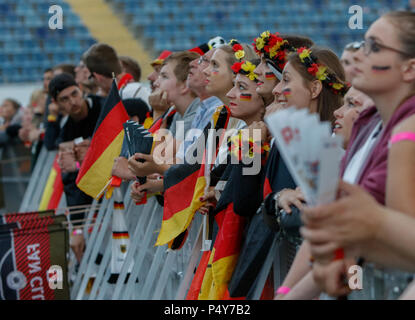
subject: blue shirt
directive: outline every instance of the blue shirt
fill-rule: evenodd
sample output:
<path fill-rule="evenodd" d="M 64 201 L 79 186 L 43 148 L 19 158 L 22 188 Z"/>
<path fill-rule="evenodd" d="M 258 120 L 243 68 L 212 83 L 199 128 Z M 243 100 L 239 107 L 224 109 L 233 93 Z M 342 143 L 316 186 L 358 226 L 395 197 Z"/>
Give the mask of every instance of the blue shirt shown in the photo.
<path fill-rule="evenodd" d="M 214 96 L 212 96 L 200 102 L 200 105 L 196 112 L 195 116 L 191 125 L 191 129 L 198 129 L 200 134 L 195 134 L 195 131 L 187 133 L 185 140 L 180 146 L 176 156 L 184 160 L 184 156 L 189 147 L 194 143 L 203 131 L 206 126 L 211 120 L 214 113 L 216 109 L 224 104 L 221 100 Z"/>

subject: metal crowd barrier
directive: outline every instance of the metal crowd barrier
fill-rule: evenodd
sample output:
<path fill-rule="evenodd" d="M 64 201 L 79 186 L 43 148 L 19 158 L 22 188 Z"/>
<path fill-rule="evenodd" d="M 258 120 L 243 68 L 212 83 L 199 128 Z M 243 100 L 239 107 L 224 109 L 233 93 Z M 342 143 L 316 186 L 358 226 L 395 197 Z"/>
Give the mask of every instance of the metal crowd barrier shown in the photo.
<path fill-rule="evenodd" d="M 38 209 L 45 186 L 56 155 L 56 151 L 49 151 L 48 152 L 46 148 L 42 148 L 33 171 L 27 187 L 21 204 L 18 212 L 36 211 Z"/>
<path fill-rule="evenodd" d="M 2 208 L 0 212 L 18 212 L 20 204 L 31 175 L 30 168 L 30 163 L 31 155 L 30 150 L 23 146 L 23 144 L 14 141 L 0 147 L 0 208 Z"/>
<path fill-rule="evenodd" d="M 163 215 L 163 209 L 154 197 L 150 197 L 145 205 L 136 205 L 126 191 L 124 196 L 125 216 L 130 237 L 130 245 L 127 251 L 126 259 L 115 284 L 110 284 L 108 280 L 111 274 L 111 252 L 113 199 L 103 199 L 100 204 L 94 200 L 87 214 L 83 232 L 85 236 L 86 248 L 82 259 L 77 270 L 73 267 L 76 264 L 74 254 L 70 252 L 70 267 L 69 274 L 74 275 L 71 287 L 71 299 L 82 300 L 136 300 L 185 299 L 188 290 L 201 255 L 202 215 L 196 214 L 189 231 L 189 235 L 182 249 L 175 251 L 167 249 L 167 245 L 158 247 L 154 246 L 160 228 Z M 272 247 L 258 277 L 253 299 L 259 299 L 270 271 L 273 270 L 275 288 L 281 284 L 289 268 L 289 255 L 287 250 L 292 250 L 289 244 L 275 237 Z M 20 211 L 37 210 L 56 152 L 49 152 L 43 149 L 40 154 L 22 202 Z"/>

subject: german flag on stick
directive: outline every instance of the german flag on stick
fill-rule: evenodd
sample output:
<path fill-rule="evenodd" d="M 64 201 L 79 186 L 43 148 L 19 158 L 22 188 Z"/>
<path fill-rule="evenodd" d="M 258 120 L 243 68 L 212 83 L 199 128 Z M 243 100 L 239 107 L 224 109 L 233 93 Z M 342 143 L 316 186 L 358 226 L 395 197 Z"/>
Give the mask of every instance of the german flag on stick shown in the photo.
<path fill-rule="evenodd" d="M 114 79 L 110 93 L 105 102 L 98 119 L 90 146 L 78 174 L 76 182 L 77 186 L 84 192 L 94 198 L 98 198 L 111 178 L 111 172 L 114 160 L 120 154 L 124 136 L 123 123 L 129 119 L 128 115 L 121 101 L 116 84 Z"/>
<path fill-rule="evenodd" d="M 206 155 L 205 149 L 202 163 L 191 164 L 187 163 L 173 166 L 167 171 L 164 177 L 164 209 L 162 225 L 156 244 L 158 246 L 163 245 L 171 241 L 187 229 L 191 222 L 196 212 L 203 204 L 200 199 L 204 194 L 206 185 L 205 170 L 205 165 L 211 165 L 205 163 Z M 229 121 L 230 113 L 228 106 L 221 106 L 215 111 L 212 121 L 205 128 L 203 133 L 195 143 L 196 145 L 203 144 L 205 147 L 210 128 L 218 129 L 226 129 Z"/>
<path fill-rule="evenodd" d="M 44 190 L 38 210 L 43 211 L 41 210 L 56 209 L 60 202 L 61 198 L 63 194 L 63 184 L 61 174 L 61 170 L 57 162 L 58 155 L 56 155 Z"/>

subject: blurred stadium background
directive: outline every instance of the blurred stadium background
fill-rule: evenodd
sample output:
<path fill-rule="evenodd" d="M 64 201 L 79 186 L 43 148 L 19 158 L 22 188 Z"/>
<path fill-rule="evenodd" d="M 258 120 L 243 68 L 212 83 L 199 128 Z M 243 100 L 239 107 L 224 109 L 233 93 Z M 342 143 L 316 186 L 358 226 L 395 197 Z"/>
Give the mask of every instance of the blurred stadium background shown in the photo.
<path fill-rule="evenodd" d="M 0 0 L 0 85 L 8 84 L 35 83 L 40 81 L 44 69 L 63 62 L 77 63 L 85 50 L 96 41 L 104 41 L 114 46 L 120 54 L 126 54 L 137 58 L 143 69 L 143 75 L 147 76 L 149 70 L 148 61 L 163 49 L 178 50 L 190 48 L 205 42 L 218 34 L 226 39 L 236 38 L 249 43 L 261 32 L 267 30 L 308 35 L 319 45 L 327 45 L 339 54 L 345 44 L 351 41 L 361 39 L 368 26 L 383 12 L 393 9 L 404 8 L 408 0 L 368 0 L 364 1 L 334 0 L 199 0 L 67 0 L 48 1 L 44 0 Z M 355 4 L 362 6 L 364 14 L 363 19 L 363 30 L 352 30 L 348 28 L 349 13 L 348 8 Z M 50 16 L 49 7 L 54 4 L 61 6 L 63 10 L 63 29 L 50 30 L 48 26 Z M 18 90 L 20 99 L 25 95 L 21 86 L 11 87 Z M 10 85 L 6 91 L 0 87 L 0 98 L 6 93 L 10 94 Z"/>
<path fill-rule="evenodd" d="M 221 36 L 228 40 L 234 38 L 249 43 L 264 30 L 289 34 L 301 34 L 311 37 L 317 44 L 328 46 L 340 55 L 345 44 L 362 38 L 369 25 L 382 13 L 394 9 L 401 9 L 407 6 L 408 0 L 238 0 L 53 0 L 0 0 L 0 102 L 9 97 L 15 99 L 25 106 L 29 103 L 31 93 L 42 86 L 41 82 L 44 70 L 61 63 L 77 64 L 83 54 L 94 42 L 104 42 L 114 46 L 119 55 L 128 55 L 134 58 L 140 63 L 142 70 L 142 81 L 145 81 L 151 70 L 150 63 L 163 49 L 174 51 L 192 48 L 203 43 L 216 36 Z M 4 151 L 1 157 L 0 174 L 0 207 L 10 211 L 16 211 L 20 202 L 18 195 L 22 196 L 30 177 L 30 151 L 21 146 L 11 152 Z M 352 30 L 347 26 L 350 18 L 349 7 L 353 5 L 360 5 L 363 9 L 363 29 Z M 60 5 L 63 10 L 63 29 L 49 29 L 49 20 L 52 15 L 49 11 L 51 5 Z"/>

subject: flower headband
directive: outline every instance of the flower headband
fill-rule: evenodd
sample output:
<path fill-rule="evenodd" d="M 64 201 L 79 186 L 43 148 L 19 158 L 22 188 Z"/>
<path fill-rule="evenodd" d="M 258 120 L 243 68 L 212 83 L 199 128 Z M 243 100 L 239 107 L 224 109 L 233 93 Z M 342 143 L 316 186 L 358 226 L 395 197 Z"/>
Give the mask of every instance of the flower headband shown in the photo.
<path fill-rule="evenodd" d="M 339 94 L 343 96 L 348 92 L 349 86 L 348 84 L 344 84 L 336 75 L 327 71 L 327 66 L 317 63 L 316 62 L 316 58 L 312 55 L 312 51 L 306 47 L 302 47 L 297 50 L 301 63 L 307 68 L 307 72 L 312 75 L 319 80 L 329 88 L 336 94 Z"/>
<path fill-rule="evenodd" d="M 232 48 L 235 53 L 235 58 L 240 61 L 245 56 L 245 52 L 242 46 L 237 40 L 233 39 L 231 40 L 230 40 L 229 44 Z"/>
<path fill-rule="evenodd" d="M 229 44 L 235 53 L 235 58 L 240 61 L 239 62 L 234 63 L 231 68 L 234 73 L 237 74 L 239 73 L 245 75 L 252 81 L 257 81 L 257 76 L 254 72 L 256 65 L 255 65 L 249 61 L 242 61 L 242 58 L 246 57 L 245 56 L 245 52 L 242 46 L 237 40 L 233 39 L 229 42 Z"/>
<path fill-rule="evenodd" d="M 254 72 L 256 65 L 255 65 L 249 61 L 240 61 L 242 62 L 237 62 L 233 64 L 231 68 L 234 73 L 237 74 L 239 74 L 237 73 L 245 75 L 252 81 L 257 81 L 257 76 Z"/>
<path fill-rule="evenodd" d="M 284 68 L 286 61 L 286 50 L 291 51 L 296 51 L 291 45 L 289 45 L 288 41 L 280 37 L 278 33 L 272 34 L 268 31 L 264 31 L 259 37 L 255 38 L 253 44 L 255 52 L 259 55 L 263 54 L 265 59 L 269 60 L 273 63 L 273 67 L 279 69 L 278 71 L 281 72 Z"/>

